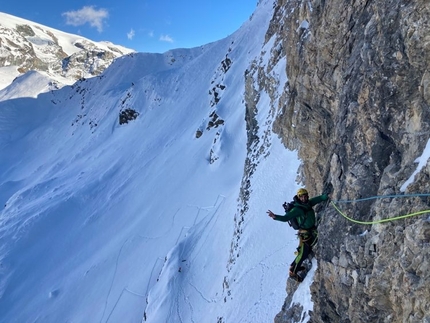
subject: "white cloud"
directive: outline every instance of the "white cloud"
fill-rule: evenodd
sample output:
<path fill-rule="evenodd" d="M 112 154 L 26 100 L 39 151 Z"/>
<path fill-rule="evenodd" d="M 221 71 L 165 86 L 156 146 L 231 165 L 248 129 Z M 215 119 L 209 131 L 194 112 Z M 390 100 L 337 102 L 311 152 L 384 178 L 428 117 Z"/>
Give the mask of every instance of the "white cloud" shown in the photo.
<path fill-rule="evenodd" d="M 151 30 L 148 34 L 149 37 L 154 37 L 154 32 L 152 31 Z"/>
<path fill-rule="evenodd" d="M 172 38 L 168 35 L 161 35 L 159 39 L 161 41 L 173 43 L 174 42 L 173 38 Z"/>
<path fill-rule="evenodd" d="M 83 24 L 89 23 L 91 27 L 96 27 L 99 32 L 103 31 L 104 20 L 109 17 L 109 12 L 105 9 L 95 9 L 94 6 L 85 6 L 81 9 L 76 11 L 68 11 L 61 14 L 66 17 L 66 24 L 76 26 L 85 25 Z"/>
<path fill-rule="evenodd" d="M 131 40 L 133 39 L 135 35 L 135 31 L 132 29 L 127 33 L 127 37 L 130 41 Z"/>

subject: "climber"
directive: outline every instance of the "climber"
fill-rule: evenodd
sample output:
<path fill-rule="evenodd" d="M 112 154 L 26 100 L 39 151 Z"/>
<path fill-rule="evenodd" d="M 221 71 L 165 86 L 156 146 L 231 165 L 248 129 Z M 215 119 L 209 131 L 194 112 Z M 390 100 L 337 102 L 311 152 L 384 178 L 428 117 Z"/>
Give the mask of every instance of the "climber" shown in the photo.
<path fill-rule="evenodd" d="M 296 256 L 289 269 L 289 276 L 293 279 L 301 283 L 306 275 L 306 269 L 302 265 L 303 261 L 311 254 L 313 246 L 317 243 L 318 237 L 317 226 L 315 213 L 312 207 L 319 203 L 325 201 L 329 198 L 327 194 L 320 195 L 309 199 L 308 191 L 304 188 L 300 188 L 294 198 L 294 205 L 284 216 L 275 214 L 270 210 L 266 211 L 268 215 L 275 220 L 286 222 L 292 219 L 297 219 L 299 229 L 298 230 L 299 245 L 297 249 Z"/>

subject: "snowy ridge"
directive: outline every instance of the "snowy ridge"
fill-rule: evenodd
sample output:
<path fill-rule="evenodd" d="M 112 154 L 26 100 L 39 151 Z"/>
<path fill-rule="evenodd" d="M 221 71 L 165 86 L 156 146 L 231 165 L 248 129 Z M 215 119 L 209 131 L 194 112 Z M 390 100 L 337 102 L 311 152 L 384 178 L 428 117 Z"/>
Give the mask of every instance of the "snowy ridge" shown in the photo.
<path fill-rule="evenodd" d="M 276 114 L 276 104 L 258 84 L 256 68 L 268 65 L 272 43 L 264 44 L 265 33 L 273 10 L 271 1 L 261 1 L 252 18 L 230 37 L 208 45 L 189 50 L 181 49 L 158 55 L 132 53 L 118 59 L 101 75 L 36 96 L 27 93 L 0 101 L 0 202 L 5 205 L 0 214 L 0 321 L 17 322 L 271 322 L 284 300 L 288 265 L 296 247 L 295 233 L 284 225 L 273 222 L 265 213 L 268 207 L 280 213 L 282 203 L 293 196 L 297 187 L 295 180 L 299 161 L 295 152 L 287 151 L 270 129 Z M 260 92 L 256 101 L 256 138 L 250 146 L 245 120 L 245 71 L 251 72 L 255 89 Z M 272 71 L 272 79 L 278 79 L 277 91 L 282 91 L 286 79 L 284 58 Z M 119 126 L 118 116 L 126 108 L 139 113 L 135 120 Z M 312 278 L 310 274 L 303 284 L 304 291 Z M 247 173 L 247 164 L 252 166 L 252 174 Z"/>
<path fill-rule="evenodd" d="M 77 35 L 67 33 L 30 21 L 0 12 L 0 43 L 8 45 L 0 47 L 0 89 L 6 88 L 14 78 L 28 71 L 36 70 L 49 76 L 52 82 L 56 82 L 59 87 L 65 84 L 71 84 L 80 78 L 98 75 L 118 57 L 134 52 L 133 50 L 107 42 L 95 42 Z M 8 78 L 5 74 L 14 76 Z M 6 72 L 2 71 L 7 68 Z"/>
<path fill-rule="evenodd" d="M 76 35 L 63 32 L 59 30 L 45 26 L 41 24 L 1 12 L 0 11 L 0 15 L 1 25 L 5 28 L 14 29 L 19 25 L 25 25 L 37 27 L 33 29 L 36 35 L 30 37 L 30 41 L 37 46 L 48 44 L 52 41 L 51 37 L 46 33 L 48 32 L 54 34 L 58 39 L 59 44 L 67 55 L 71 55 L 79 51 L 81 49 L 75 46 L 75 44 L 80 41 L 84 40 L 92 43 L 96 43 L 81 36 Z M 109 43 L 103 42 L 97 42 L 97 44 L 107 50 Z M 44 54 L 40 47 L 36 47 L 36 51 L 40 49 L 40 54 Z M 122 48 L 127 51 L 131 50 L 124 48 Z"/>

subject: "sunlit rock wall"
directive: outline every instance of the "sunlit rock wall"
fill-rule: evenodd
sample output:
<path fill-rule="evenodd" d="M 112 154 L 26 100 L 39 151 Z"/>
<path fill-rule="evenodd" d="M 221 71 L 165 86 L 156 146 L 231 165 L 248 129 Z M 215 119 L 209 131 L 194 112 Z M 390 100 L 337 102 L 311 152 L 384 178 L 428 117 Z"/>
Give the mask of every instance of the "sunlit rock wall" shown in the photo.
<path fill-rule="evenodd" d="M 287 58 L 287 73 L 289 80 L 275 128 L 282 137 L 286 146 L 298 150 L 303 162 L 300 176 L 312 194 L 331 191 L 333 200 L 351 200 L 374 196 L 430 192 L 430 164 L 427 162 L 404 192 L 400 189 L 417 168 L 416 158 L 421 156 L 430 137 L 430 6 L 426 0 L 407 1 L 391 0 L 358 1 L 350 0 L 280 0 L 275 3 L 275 11 L 267 37 L 276 37 L 276 49 Z M 342 217 L 332 206 L 318 209 L 323 218 L 320 228 L 320 240 L 317 253 L 318 267 L 311 290 L 314 307 L 311 322 L 430 322 L 430 227 L 429 214 L 373 225 L 356 224 Z M 428 197 L 400 197 L 337 204 L 345 214 L 357 220 L 370 222 L 429 209 L 430 201 Z M 279 315 L 275 322 L 299 322 L 301 315 Z M 281 314 L 288 312 L 293 304 L 280 304 Z"/>

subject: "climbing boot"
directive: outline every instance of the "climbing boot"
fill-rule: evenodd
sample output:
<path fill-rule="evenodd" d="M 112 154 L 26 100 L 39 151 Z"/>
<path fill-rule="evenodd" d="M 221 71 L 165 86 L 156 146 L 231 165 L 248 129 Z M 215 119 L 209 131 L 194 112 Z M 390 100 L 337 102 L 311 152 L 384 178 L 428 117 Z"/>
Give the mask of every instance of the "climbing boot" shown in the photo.
<path fill-rule="evenodd" d="M 303 266 L 297 267 L 299 268 L 293 268 L 296 266 L 291 265 L 289 269 L 290 274 L 291 273 L 293 272 L 297 272 L 302 271 L 307 269 Z"/>
<path fill-rule="evenodd" d="M 290 278 L 298 282 L 302 282 L 304 280 L 305 276 L 306 276 L 305 271 L 299 271 L 301 272 L 293 273 L 295 272 L 290 272 L 289 275 Z"/>
<path fill-rule="evenodd" d="M 306 276 L 307 273 L 306 270 L 302 270 L 302 271 L 297 272 L 298 281 L 301 282 L 303 281 Z"/>
<path fill-rule="evenodd" d="M 290 278 L 297 281 L 298 282 L 302 282 L 306 275 L 306 268 L 302 266 L 298 267 L 296 272 L 293 271 L 293 266 L 290 267 L 289 276 Z"/>

